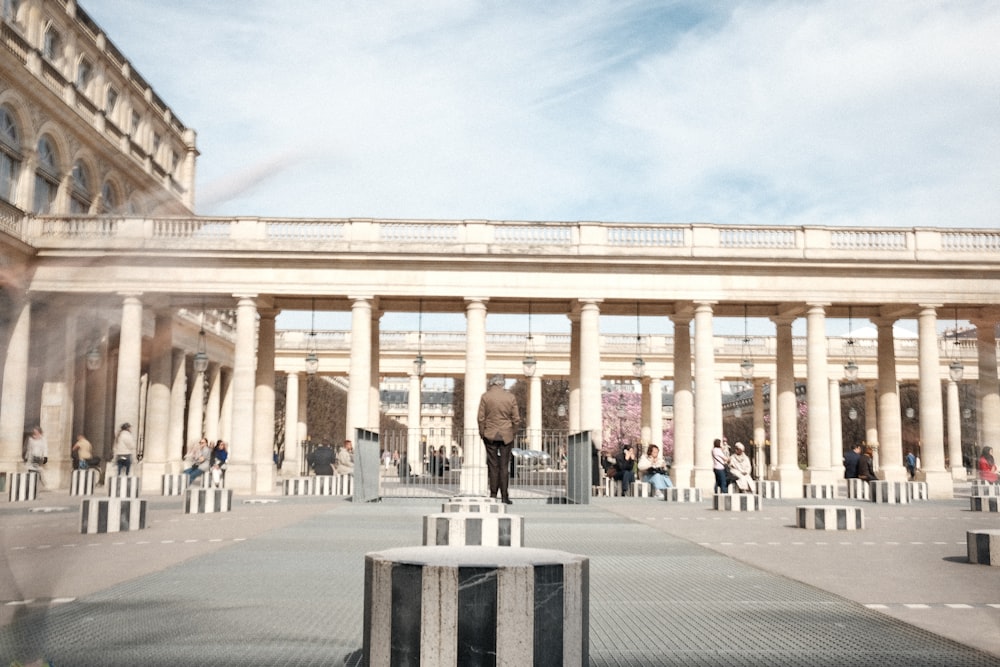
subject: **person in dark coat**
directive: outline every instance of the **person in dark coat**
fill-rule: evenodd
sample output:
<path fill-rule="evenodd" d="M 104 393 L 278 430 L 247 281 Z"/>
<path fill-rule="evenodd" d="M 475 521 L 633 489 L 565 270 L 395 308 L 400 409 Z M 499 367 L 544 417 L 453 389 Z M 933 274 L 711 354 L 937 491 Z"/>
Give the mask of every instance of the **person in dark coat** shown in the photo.
<path fill-rule="evenodd" d="M 864 454 L 859 458 L 858 469 L 858 478 L 867 481 L 878 481 L 878 477 L 874 471 L 873 458 L 874 453 L 872 447 L 867 447 Z"/>
<path fill-rule="evenodd" d="M 307 462 L 317 476 L 333 476 L 333 464 L 335 459 L 335 455 L 331 446 L 324 443 L 307 455 Z"/>
<path fill-rule="evenodd" d="M 851 449 L 844 453 L 844 475 L 845 479 L 852 479 L 858 477 L 858 467 L 861 456 L 861 444 L 855 444 Z"/>

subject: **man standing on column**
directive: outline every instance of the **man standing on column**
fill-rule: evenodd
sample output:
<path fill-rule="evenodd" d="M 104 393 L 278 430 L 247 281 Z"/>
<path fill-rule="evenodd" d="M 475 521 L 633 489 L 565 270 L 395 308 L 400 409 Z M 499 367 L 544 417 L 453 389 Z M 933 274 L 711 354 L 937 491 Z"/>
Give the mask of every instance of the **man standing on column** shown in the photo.
<path fill-rule="evenodd" d="M 521 421 L 517 401 L 513 394 L 505 389 L 505 380 L 503 375 L 497 374 L 490 379 L 487 390 L 481 397 L 478 413 L 478 429 L 487 451 L 487 470 L 491 498 L 495 498 L 499 490 L 504 504 L 512 504 L 508 492 L 510 459 L 516 431 Z"/>

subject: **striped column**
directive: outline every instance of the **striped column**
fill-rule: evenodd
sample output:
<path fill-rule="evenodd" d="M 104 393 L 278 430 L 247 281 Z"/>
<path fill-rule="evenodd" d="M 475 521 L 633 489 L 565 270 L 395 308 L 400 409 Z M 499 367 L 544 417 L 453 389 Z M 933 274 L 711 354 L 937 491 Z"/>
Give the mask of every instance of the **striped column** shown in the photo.
<path fill-rule="evenodd" d="M 808 505 L 796 507 L 797 526 L 801 528 L 819 530 L 864 530 L 864 517 L 862 508 L 853 506 L 829 506 Z"/>
<path fill-rule="evenodd" d="M 847 496 L 848 499 L 855 499 L 870 500 L 870 484 L 868 481 L 857 478 L 850 478 L 846 480 Z"/>
<path fill-rule="evenodd" d="M 832 499 L 836 497 L 836 487 L 832 484 L 803 484 L 803 498 Z"/>
<path fill-rule="evenodd" d="M 72 470 L 71 477 L 69 495 L 74 496 L 93 495 L 96 483 L 98 471 L 93 469 L 87 469 L 79 470 Z"/>
<path fill-rule="evenodd" d="M 182 495 L 187 488 L 187 475 L 183 473 L 177 474 L 166 474 L 162 475 L 161 486 L 161 494 L 164 496 L 177 496 Z"/>
<path fill-rule="evenodd" d="M 313 495 L 353 496 L 354 482 L 353 474 L 335 474 L 331 476 L 325 475 L 318 475 L 313 478 Z"/>
<path fill-rule="evenodd" d="M 614 497 L 622 496 L 621 487 L 621 481 L 606 476 L 603 480 L 603 490 L 604 496 L 609 497 L 616 496 Z"/>
<path fill-rule="evenodd" d="M 34 472 L 13 472 L 8 475 L 9 488 L 8 493 L 9 502 L 28 501 L 37 499 L 38 484 L 38 474 Z"/>
<path fill-rule="evenodd" d="M 991 497 L 974 496 L 970 498 L 970 507 L 971 511 L 986 512 L 991 512 L 995 513 L 999 511 L 1000 497 L 995 496 Z"/>
<path fill-rule="evenodd" d="M 631 494 L 633 497 L 648 498 L 653 498 L 653 491 L 651 483 L 639 481 L 635 481 L 631 488 Z"/>
<path fill-rule="evenodd" d="M 702 502 L 702 490 L 699 488 L 670 488 L 665 490 L 664 495 L 664 500 L 672 502 Z"/>
<path fill-rule="evenodd" d="M 295 478 L 289 478 L 282 480 L 282 493 L 286 496 L 313 495 L 313 477 L 297 477 Z"/>
<path fill-rule="evenodd" d="M 996 566 L 1000 566 L 1000 529 L 980 529 L 967 532 L 967 549 L 969 563 Z"/>
<path fill-rule="evenodd" d="M 126 476 L 108 475 L 106 482 L 109 497 L 118 498 L 138 498 L 140 494 L 141 478 L 136 476 Z"/>
<path fill-rule="evenodd" d="M 109 498 L 105 499 L 83 499 L 81 507 L 81 534 L 113 533 L 139 530 L 146 528 L 146 505 L 147 501 L 134 498 Z"/>
<path fill-rule="evenodd" d="M 894 504 L 909 504 L 909 497 L 906 482 L 872 481 L 870 485 L 871 502 Z"/>
<path fill-rule="evenodd" d="M 507 514 L 507 506 L 499 500 L 495 498 L 479 497 L 454 497 L 442 504 L 441 512 L 461 512 L 503 514 Z"/>
<path fill-rule="evenodd" d="M 449 667 L 479 664 L 515 665 L 580 666 L 589 663 L 589 558 L 554 550 L 426 546 L 390 550 L 366 554 L 363 647 L 363 663 L 372 667 L 421 664 Z"/>
<path fill-rule="evenodd" d="M 476 514 L 465 512 L 451 512 L 426 515 L 423 518 L 423 545 L 449 546 L 522 547 L 524 543 L 522 516 L 510 514 Z"/>
<path fill-rule="evenodd" d="M 928 482 L 922 481 L 920 482 L 906 482 L 907 496 L 909 501 L 929 500 Z"/>
<path fill-rule="evenodd" d="M 184 513 L 214 513 L 229 512 L 231 508 L 233 491 L 224 489 L 189 489 L 185 491 Z"/>
<path fill-rule="evenodd" d="M 723 511 L 744 512 L 759 511 L 762 505 L 760 496 L 751 494 L 715 494 L 713 497 L 713 509 Z"/>
<path fill-rule="evenodd" d="M 981 496 L 985 497 L 990 496 L 1000 496 L 1000 485 L 995 483 L 978 480 L 972 480 L 971 485 L 970 492 L 972 496 Z"/>
<path fill-rule="evenodd" d="M 776 480 L 756 480 L 755 483 L 756 495 L 765 498 L 781 499 L 781 493 L 780 482 Z"/>

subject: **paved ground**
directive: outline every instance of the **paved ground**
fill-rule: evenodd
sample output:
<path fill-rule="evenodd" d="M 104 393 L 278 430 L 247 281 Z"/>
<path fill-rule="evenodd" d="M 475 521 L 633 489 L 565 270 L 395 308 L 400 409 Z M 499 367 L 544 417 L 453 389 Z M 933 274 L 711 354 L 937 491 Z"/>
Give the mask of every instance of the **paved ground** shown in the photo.
<path fill-rule="evenodd" d="M 861 504 L 869 525 L 863 532 L 817 532 L 794 528 L 794 507 L 808 501 L 768 500 L 760 513 L 734 514 L 712 511 L 710 501 L 685 505 L 646 499 L 602 498 L 587 506 L 558 506 L 519 501 L 511 509 L 525 517 L 525 545 L 586 554 L 591 560 L 590 665 L 1000 665 L 1000 568 L 967 564 L 966 530 L 982 527 L 1000 528 L 1000 515 L 969 512 L 967 497 L 897 506 L 838 500 L 837 504 Z M 184 515 L 178 498 L 151 497 L 148 528 L 134 533 L 79 535 L 79 499 L 51 491 L 29 503 L 0 503 L 0 666 L 46 658 L 56 665 L 360 665 L 365 552 L 421 544 L 421 516 L 440 509 L 440 502 L 419 500 L 356 504 L 342 498 L 236 498 L 230 514 Z"/>

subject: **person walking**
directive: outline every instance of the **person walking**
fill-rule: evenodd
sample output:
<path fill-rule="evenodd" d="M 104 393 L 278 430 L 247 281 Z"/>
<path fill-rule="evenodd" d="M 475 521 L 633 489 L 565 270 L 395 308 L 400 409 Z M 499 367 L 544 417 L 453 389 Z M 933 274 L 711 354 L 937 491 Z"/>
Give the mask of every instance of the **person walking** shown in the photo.
<path fill-rule="evenodd" d="M 42 473 L 42 466 L 47 463 L 48 454 L 47 447 L 47 441 L 44 436 L 42 430 L 39 426 L 34 426 L 29 437 L 25 441 L 23 458 L 27 465 L 27 471 L 36 473 L 38 477 L 38 481 L 42 488 L 46 488 L 45 482 Z"/>
<path fill-rule="evenodd" d="M 988 446 L 984 446 L 981 451 L 981 455 L 977 465 L 980 479 L 987 482 L 994 483 L 998 482 L 998 469 L 992 451 L 992 447 Z"/>
<path fill-rule="evenodd" d="M 487 452 L 487 468 L 490 492 L 490 498 L 495 498 L 499 492 L 503 503 L 512 504 L 508 491 L 510 460 L 516 431 L 521 422 L 517 401 L 515 396 L 505 388 L 505 379 L 501 373 L 491 376 L 487 390 L 481 397 L 478 412 L 478 430 Z"/>
<path fill-rule="evenodd" d="M 135 451 L 135 440 L 129 423 L 123 423 L 115 439 L 113 451 L 117 467 L 117 475 L 122 475 L 123 469 L 126 476 L 130 475 L 131 466 Z"/>

